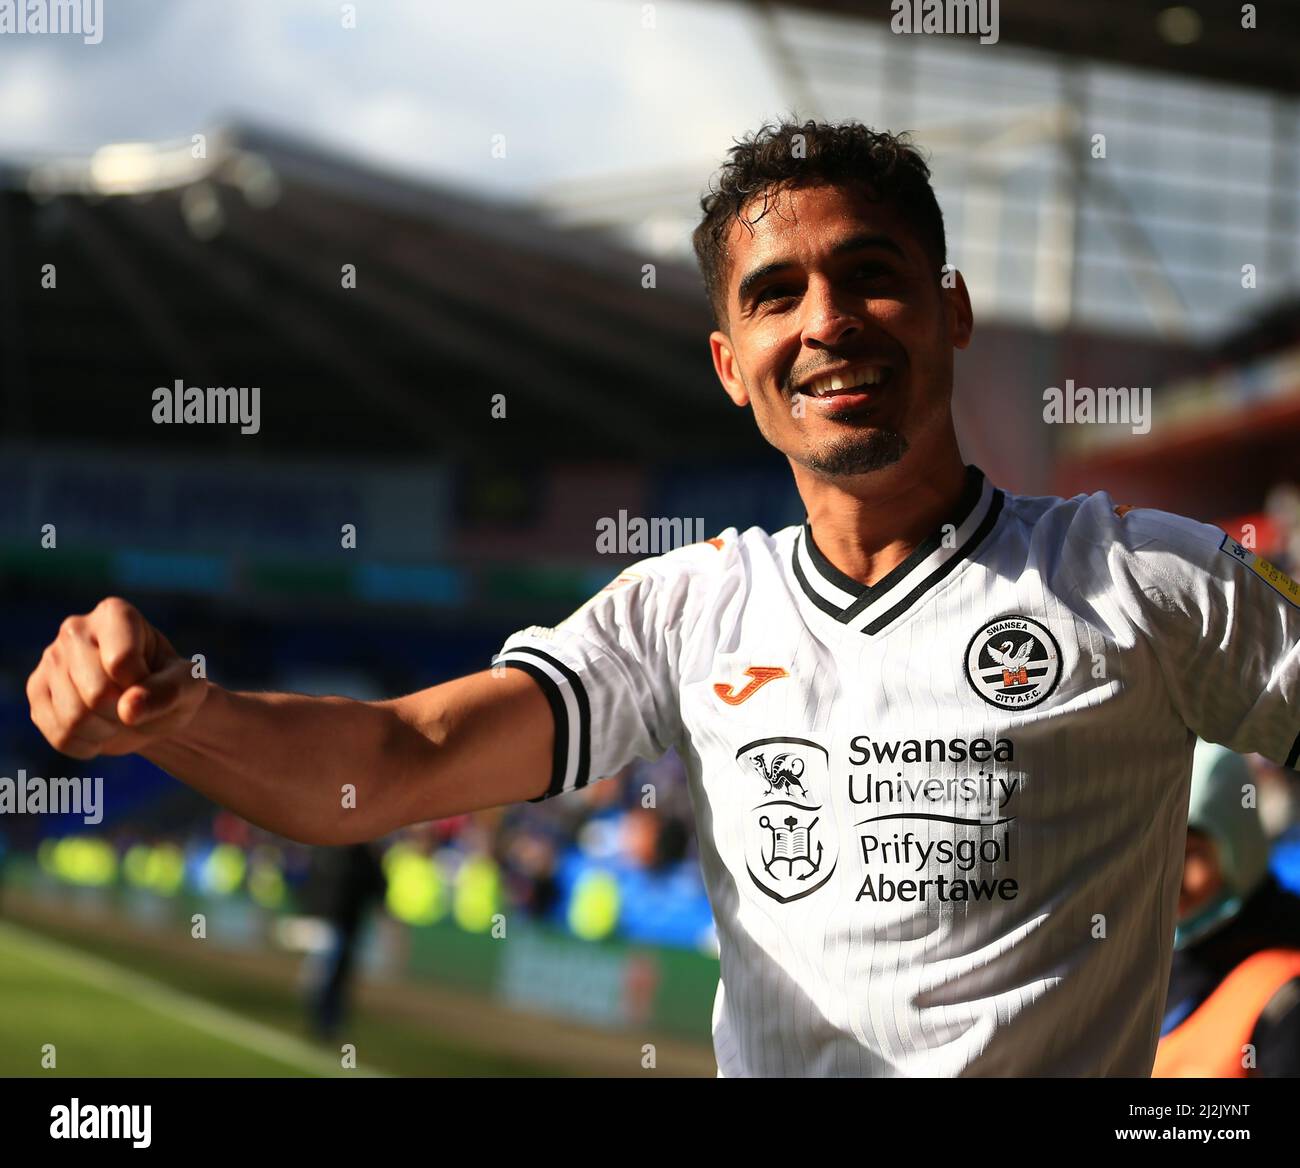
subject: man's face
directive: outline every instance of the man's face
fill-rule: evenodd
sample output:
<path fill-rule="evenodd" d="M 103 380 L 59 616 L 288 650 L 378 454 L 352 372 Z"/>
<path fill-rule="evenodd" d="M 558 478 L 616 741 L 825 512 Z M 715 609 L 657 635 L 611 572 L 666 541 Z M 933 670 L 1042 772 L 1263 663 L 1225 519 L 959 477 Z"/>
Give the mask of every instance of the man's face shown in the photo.
<path fill-rule="evenodd" d="M 869 199 L 864 188 L 822 185 L 781 191 L 750 230 L 733 220 L 729 237 L 728 333 L 714 332 L 710 338 L 716 371 L 736 405 L 752 405 L 763 438 L 799 465 L 826 478 L 867 473 L 895 463 L 913 450 L 920 460 L 950 433 L 953 350 L 968 345 L 972 326 L 970 302 L 959 274 L 944 289 L 935 261 L 895 209 Z M 751 221 L 763 208 L 762 195 L 743 211 Z M 839 388 L 818 375 L 840 375 Z"/>

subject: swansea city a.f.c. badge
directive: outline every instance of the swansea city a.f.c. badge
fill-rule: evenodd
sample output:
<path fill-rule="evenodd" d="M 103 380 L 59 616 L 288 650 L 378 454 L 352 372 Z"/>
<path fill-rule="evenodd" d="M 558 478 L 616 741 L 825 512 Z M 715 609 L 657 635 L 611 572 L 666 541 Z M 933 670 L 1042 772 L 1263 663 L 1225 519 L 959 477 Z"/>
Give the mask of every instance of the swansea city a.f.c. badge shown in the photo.
<path fill-rule="evenodd" d="M 975 633 L 968 645 L 964 662 L 967 679 L 977 694 L 992 705 L 1009 710 L 1020 710 L 1038 705 L 1053 692 L 1060 678 L 1062 666 L 1059 646 L 1052 634 L 1042 623 L 1022 615 L 1004 615 L 984 626 Z"/>

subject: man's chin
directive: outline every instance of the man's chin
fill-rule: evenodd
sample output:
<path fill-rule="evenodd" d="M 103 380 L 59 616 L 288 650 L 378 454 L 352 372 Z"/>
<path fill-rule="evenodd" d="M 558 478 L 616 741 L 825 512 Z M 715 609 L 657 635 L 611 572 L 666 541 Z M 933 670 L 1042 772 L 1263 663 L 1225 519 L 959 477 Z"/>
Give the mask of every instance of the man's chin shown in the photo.
<path fill-rule="evenodd" d="M 813 450 L 803 454 L 798 461 L 810 470 L 829 477 L 868 474 L 893 465 L 902 459 L 909 447 L 904 436 L 896 431 L 877 427 L 857 431 L 821 443 Z"/>

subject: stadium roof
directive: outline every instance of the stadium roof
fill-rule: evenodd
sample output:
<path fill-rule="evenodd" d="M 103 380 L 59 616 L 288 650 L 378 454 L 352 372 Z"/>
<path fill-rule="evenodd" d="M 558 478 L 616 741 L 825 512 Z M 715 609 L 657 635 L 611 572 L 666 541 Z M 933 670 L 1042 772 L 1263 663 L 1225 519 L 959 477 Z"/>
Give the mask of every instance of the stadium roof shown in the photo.
<path fill-rule="evenodd" d="M 683 265 L 659 265 L 654 289 L 643 288 L 643 258 L 596 231 L 563 230 L 534 208 L 384 175 L 279 134 L 244 127 L 211 134 L 205 158 L 192 158 L 191 143 L 117 145 L 88 157 L 9 165 L 0 175 L 0 365 L 5 433 L 41 441 L 158 442 L 160 430 L 150 419 L 155 386 L 259 386 L 264 450 L 436 453 L 488 460 L 752 452 L 759 443 L 752 426 L 719 392 L 707 358 L 709 315 L 697 273 Z M 167 445 L 239 445 L 238 433 L 214 437 L 210 427 L 168 427 Z M 505 394 L 506 418 L 493 417 L 493 396 Z M 355 289 L 342 287 L 346 264 L 356 265 Z M 45 265 L 54 265 L 54 288 L 42 287 Z"/>
<path fill-rule="evenodd" d="M 1242 5 L 1234 3 L 1197 3 L 1177 5 L 1158 0 L 996 0 L 999 17 L 999 43 L 1017 44 L 1064 54 L 1300 95 L 1300 5 L 1256 4 L 1258 27 L 1242 28 Z M 891 0 L 784 0 L 783 7 L 889 22 L 891 15 Z"/>

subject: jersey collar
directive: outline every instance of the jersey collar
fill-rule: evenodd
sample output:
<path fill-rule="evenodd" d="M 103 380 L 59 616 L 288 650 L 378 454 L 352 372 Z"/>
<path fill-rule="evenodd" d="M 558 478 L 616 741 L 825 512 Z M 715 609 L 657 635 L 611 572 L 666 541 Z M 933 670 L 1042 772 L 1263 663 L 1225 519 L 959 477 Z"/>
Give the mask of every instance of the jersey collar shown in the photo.
<path fill-rule="evenodd" d="M 993 527 L 1003 506 L 1004 494 L 975 466 L 966 467 L 967 483 L 953 513 L 897 567 L 870 587 L 852 579 L 832 565 L 816 545 L 807 518 L 795 539 L 792 568 L 798 583 L 813 604 L 847 627 L 871 636 L 896 620 L 971 556 Z"/>

